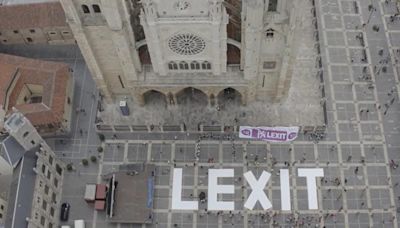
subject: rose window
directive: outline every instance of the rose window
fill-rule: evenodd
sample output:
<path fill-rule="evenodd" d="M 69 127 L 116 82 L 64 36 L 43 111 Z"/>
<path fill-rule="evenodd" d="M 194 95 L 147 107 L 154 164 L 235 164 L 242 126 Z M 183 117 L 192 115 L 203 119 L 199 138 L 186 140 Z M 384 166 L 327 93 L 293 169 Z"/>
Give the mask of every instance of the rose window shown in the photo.
<path fill-rule="evenodd" d="M 169 39 L 168 44 L 170 49 L 174 52 L 178 54 L 185 55 L 193 55 L 197 54 L 201 52 L 205 49 L 205 41 L 201 38 L 200 37 L 193 34 L 185 33 L 187 34 L 179 34 L 174 36 Z"/>

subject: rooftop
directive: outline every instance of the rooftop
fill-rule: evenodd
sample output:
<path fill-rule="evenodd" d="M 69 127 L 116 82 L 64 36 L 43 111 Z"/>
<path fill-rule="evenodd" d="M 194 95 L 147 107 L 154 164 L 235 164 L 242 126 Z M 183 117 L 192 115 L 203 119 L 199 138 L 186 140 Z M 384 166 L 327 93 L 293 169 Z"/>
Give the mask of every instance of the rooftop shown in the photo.
<path fill-rule="evenodd" d="M 21 161 L 21 162 L 14 171 L 13 176 L 8 203 L 8 208 L 6 217 L 5 222 L 5 227 L 12 228 L 26 227 L 26 221 L 25 219 L 30 217 L 33 197 L 34 188 L 36 179 L 36 175 L 33 169 L 36 165 L 36 156 L 34 151 L 28 151 Z"/>
<path fill-rule="evenodd" d="M 34 125 L 48 124 L 61 122 L 64 112 L 64 106 L 66 99 L 66 89 L 70 75 L 69 68 L 67 64 L 32 59 L 4 54 L 0 54 L 0 103 L 8 113 L 11 112 L 12 107 L 14 107 L 24 114 Z M 39 95 L 35 97 L 35 92 Z"/>
<path fill-rule="evenodd" d="M 0 0 L 0 3 L 4 2 L 0 9 L 0 30 L 9 30 L 26 29 L 42 27 L 46 27 L 67 26 L 64 12 L 60 3 L 56 1 L 32 0 Z"/>
<path fill-rule="evenodd" d="M 24 156 L 25 152 L 24 148 L 11 136 L 8 136 L 0 145 L 0 156 L 2 156 L 9 163 L 11 167 L 15 168 L 22 157 Z"/>
<path fill-rule="evenodd" d="M 56 2 L 59 0 L 0 0 L 0 5 L 14 5 L 23 4 L 40 3 L 52 2 Z"/>

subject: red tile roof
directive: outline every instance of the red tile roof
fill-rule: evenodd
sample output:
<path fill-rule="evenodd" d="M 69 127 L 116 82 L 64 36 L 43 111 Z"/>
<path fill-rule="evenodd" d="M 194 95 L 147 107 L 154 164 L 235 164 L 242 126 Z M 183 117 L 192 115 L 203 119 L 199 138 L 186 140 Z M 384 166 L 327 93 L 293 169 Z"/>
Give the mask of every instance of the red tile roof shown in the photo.
<path fill-rule="evenodd" d="M 47 2 L 43 3 L 26 4 L 14 5 L 6 5 L 0 6 L 0 30 L 13 30 L 35 28 L 41 27 L 39 28 L 62 26 L 60 27 L 67 26 L 65 15 L 62 7 L 59 2 Z"/>
<path fill-rule="evenodd" d="M 13 106 L 20 111 L 31 121 L 33 125 L 54 124 L 63 122 L 64 106 L 66 101 L 68 80 L 70 79 L 69 65 L 62 63 L 52 62 L 32 59 L 4 54 L 0 54 L 0 105 L 5 105 L 5 98 L 7 90 L 12 88 L 12 91 L 9 91 L 8 107 L 3 107 L 10 113 Z M 42 103 L 24 104 L 16 104 L 18 98 L 25 84 L 32 84 L 44 86 L 43 87 Z M 13 89 L 11 86 L 11 82 L 14 77 L 16 81 Z"/>

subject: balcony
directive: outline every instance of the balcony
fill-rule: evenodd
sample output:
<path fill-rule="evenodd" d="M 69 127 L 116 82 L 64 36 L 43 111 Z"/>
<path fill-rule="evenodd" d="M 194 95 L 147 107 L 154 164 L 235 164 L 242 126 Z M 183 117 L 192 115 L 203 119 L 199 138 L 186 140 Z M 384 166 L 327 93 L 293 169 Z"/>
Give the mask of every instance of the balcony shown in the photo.
<path fill-rule="evenodd" d="M 162 86 L 189 85 L 228 85 L 226 84 L 240 86 L 247 85 L 247 82 L 244 80 L 243 71 L 241 71 L 239 65 L 231 65 L 227 67 L 227 72 L 217 76 L 212 74 L 212 72 L 190 72 L 190 70 L 177 70 L 173 72 L 170 71 L 167 75 L 161 76 L 156 73 L 154 73 L 151 65 L 143 65 L 143 70 L 139 76 L 139 80 L 138 84 L 142 86 Z"/>

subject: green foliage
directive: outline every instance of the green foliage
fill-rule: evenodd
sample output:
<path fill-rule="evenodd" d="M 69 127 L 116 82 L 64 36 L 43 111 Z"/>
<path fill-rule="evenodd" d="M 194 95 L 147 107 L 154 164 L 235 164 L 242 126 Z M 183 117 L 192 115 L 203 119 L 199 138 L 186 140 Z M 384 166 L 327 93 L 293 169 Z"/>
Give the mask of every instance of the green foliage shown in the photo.
<path fill-rule="evenodd" d="M 90 162 L 86 159 L 82 159 L 82 164 L 85 166 L 87 166 L 89 163 Z"/>
<path fill-rule="evenodd" d="M 105 140 L 105 136 L 102 134 L 98 134 L 99 140 L 102 142 L 106 141 Z"/>
<path fill-rule="evenodd" d="M 68 163 L 66 166 L 66 168 L 68 171 L 72 171 L 73 170 L 73 166 L 72 163 Z"/>

